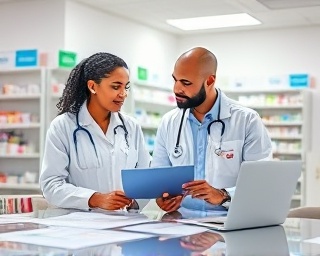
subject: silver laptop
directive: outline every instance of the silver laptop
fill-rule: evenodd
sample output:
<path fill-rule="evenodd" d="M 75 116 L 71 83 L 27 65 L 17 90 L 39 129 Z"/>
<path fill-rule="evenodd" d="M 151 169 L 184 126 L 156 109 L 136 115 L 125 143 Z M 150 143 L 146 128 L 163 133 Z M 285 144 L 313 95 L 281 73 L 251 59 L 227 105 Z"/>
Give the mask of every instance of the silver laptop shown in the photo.
<path fill-rule="evenodd" d="M 218 230 L 233 230 L 269 226 L 282 224 L 285 220 L 289 211 L 292 197 L 296 188 L 298 179 L 301 175 L 302 165 L 301 161 L 286 160 L 284 161 L 246 161 L 242 163 L 236 185 L 234 196 L 228 210 L 227 216 L 223 217 L 211 217 L 192 219 L 182 219 L 176 221 L 180 222 L 204 226 Z"/>

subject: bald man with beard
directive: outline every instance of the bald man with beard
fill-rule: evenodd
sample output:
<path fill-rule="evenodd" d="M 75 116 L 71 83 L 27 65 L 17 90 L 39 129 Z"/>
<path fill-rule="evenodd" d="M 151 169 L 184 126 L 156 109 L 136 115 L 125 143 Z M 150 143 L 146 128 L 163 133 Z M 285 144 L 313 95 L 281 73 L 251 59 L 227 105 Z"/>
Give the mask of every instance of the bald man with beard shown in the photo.
<path fill-rule="evenodd" d="M 165 212 L 172 212 L 177 210 L 187 212 L 204 212 L 220 210 L 226 210 L 232 198 L 241 163 L 245 161 L 267 160 L 272 157 L 272 148 L 270 139 L 260 117 L 257 112 L 241 105 L 237 102 L 229 98 L 219 89 L 215 87 L 217 64 L 216 56 L 206 48 L 196 47 L 182 54 L 176 61 L 172 76 L 174 80 L 173 90 L 176 97 L 177 107 L 164 115 L 157 131 L 151 167 L 193 165 L 195 169 L 195 179 L 183 185 L 184 195 L 170 195 L 164 191 L 164 196 L 155 200 L 157 204 Z"/>

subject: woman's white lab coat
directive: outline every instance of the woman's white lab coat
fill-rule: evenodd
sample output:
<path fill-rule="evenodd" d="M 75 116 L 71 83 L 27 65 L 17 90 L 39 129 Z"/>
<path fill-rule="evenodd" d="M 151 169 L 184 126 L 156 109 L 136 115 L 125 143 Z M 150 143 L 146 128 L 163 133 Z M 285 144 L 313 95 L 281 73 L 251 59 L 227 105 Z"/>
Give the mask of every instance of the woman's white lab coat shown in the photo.
<path fill-rule="evenodd" d="M 90 140 L 89 136 L 85 131 L 81 130 L 76 133 L 77 145 L 77 153 L 74 141 L 74 132 L 77 127 L 75 114 L 65 113 L 56 117 L 52 122 L 47 132 L 44 155 L 40 177 L 40 184 L 42 192 L 49 203 L 61 207 L 67 208 L 88 209 L 88 201 L 92 194 L 96 192 L 107 193 L 116 190 L 122 190 L 121 173 L 121 169 L 127 168 L 144 167 L 148 167 L 150 162 L 150 155 L 145 145 L 143 134 L 141 128 L 134 119 L 126 115 L 122 114 L 125 125 L 128 131 L 128 138 L 129 148 L 127 147 L 124 134 L 124 130 L 119 126 L 114 134 L 114 128 L 122 124 L 117 113 L 112 113 L 107 133 L 105 134 L 94 120 L 89 113 L 85 102 L 79 112 L 79 122 L 80 126 L 88 130 L 93 138 L 96 150 Z"/>

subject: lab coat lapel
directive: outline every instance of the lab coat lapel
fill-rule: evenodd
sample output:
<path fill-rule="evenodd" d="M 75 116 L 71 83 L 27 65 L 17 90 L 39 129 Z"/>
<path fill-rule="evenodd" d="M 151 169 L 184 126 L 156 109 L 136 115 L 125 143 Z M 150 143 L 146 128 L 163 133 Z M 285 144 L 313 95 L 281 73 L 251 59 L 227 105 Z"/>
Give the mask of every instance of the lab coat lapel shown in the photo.
<path fill-rule="evenodd" d="M 222 120 L 231 117 L 231 111 L 230 100 L 224 93 L 219 90 L 219 93 L 221 93 L 221 100 L 220 115 L 220 119 Z"/>
<path fill-rule="evenodd" d="M 125 133 L 123 128 L 123 124 L 119 117 L 118 112 L 113 112 L 112 114 L 111 112 L 110 122 L 106 135 L 106 137 L 107 141 L 113 145 L 114 145 L 115 148 L 120 148 L 123 152 L 127 154 L 128 147 L 125 140 Z M 131 134 L 128 134 L 128 138 L 130 135 Z"/>

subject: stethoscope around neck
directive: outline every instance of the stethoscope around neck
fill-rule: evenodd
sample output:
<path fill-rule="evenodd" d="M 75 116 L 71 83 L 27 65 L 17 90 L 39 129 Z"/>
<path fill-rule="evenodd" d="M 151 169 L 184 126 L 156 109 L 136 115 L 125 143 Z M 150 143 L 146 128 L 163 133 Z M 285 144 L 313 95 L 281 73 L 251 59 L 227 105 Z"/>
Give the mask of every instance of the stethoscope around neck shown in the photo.
<path fill-rule="evenodd" d="M 74 130 L 73 135 L 73 139 L 75 146 L 76 152 L 78 155 L 77 146 L 77 136 L 76 136 L 78 131 L 84 131 L 88 136 L 90 141 L 94 148 L 96 156 L 98 156 L 96 147 L 94 141 L 90 132 L 85 128 L 79 125 L 79 111 L 76 115 L 76 120 L 77 128 Z M 122 128 L 124 132 L 124 135 L 127 147 L 129 148 L 128 137 L 128 131 L 124 123 L 124 121 L 122 115 L 118 112 L 119 119 L 121 120 L 122 124 L 118 125 L 114 128 L 114 133 L 116 136 L 117 132 L 117 128 Z"/>
<path fill-rule="evenodd" d="M 222 144 L 222 137 L 224 133 L 225 129 L 225 123 L 220 119 L 221 105 L 221 94 L 219 98 L 218 114 L 217 119 L 209 123 L 207 129 L 208 136 L 210 137 L 211 132 L 210 127 L 211 129 L 212 124 L 216 123 L 220 123 L 222 127 L 221 128 L 219 145 L 214 151 L 216 155 L 220 156 L 222 152 L 221 146 Z M 172 155 L 176 158 L 180 157 L 183 153 L 183 149 L 181 145 L 180 144 L 180 140 L 183 122 L 185 114 L 187 109 L 183 109 L 183 113 L 181 119 L 179 127 L 178 134 L 175 147 Z M 218 94 L 218 89 L 217 92 Z"/>

